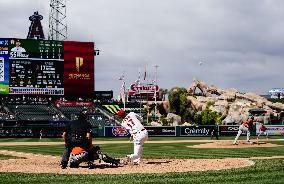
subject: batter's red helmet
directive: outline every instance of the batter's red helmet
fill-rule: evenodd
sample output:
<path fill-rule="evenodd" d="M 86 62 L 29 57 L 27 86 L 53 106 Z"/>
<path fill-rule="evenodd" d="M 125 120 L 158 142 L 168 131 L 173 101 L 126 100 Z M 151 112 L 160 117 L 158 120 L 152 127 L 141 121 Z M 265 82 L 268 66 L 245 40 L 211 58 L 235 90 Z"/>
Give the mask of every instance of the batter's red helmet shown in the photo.
<path fill-rule="evenodd" d="M 118 116 L 122 118 L 123 118 L 125 113 L 124 109 L 120 109 L 117 113 Z"/>

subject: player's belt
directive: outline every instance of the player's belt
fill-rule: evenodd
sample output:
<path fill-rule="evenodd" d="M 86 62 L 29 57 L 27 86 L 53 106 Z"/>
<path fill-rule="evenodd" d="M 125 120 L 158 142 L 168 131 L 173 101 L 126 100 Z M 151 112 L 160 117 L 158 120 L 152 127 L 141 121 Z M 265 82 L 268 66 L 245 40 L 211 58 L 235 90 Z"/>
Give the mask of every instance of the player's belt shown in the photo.
<path fill-rule="evenodd" d="M 141 132 L 147 130 L 143 128 L 142 130 L 141 128 L 141 130 L 134 133 L 133 132 L 134 135 Z"/>

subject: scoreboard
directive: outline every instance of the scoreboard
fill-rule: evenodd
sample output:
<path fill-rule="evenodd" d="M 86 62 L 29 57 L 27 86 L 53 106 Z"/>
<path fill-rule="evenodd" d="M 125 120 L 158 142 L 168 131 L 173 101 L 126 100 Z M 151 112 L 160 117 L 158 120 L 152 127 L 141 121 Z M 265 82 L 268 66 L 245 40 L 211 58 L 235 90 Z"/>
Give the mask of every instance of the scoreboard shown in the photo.
<path fill-rule="evenodd" d="M 77 87 L 72 84 L 77 83 L 82 85 L 86 85 L 89 90 L 85 91 L 80 90 L 79 93 L 85 94 L 94 92 L 94 70 L 90 71 L 84 71 L 84 68 L 94 68 L 94 42 L 71 42 L 73 47 L 68 47 L 68 51 L 66 56 L 64 55 L 65 51 L 64 42 L 62 41 L 22 39 L 0 39 L 0 94 L 33 94 L 56 95 L 65 95 L 65 87 L 67 87 L 67 92 L 71 94 L 74 92 L 78 93 Z M 87 75 L 92 77 L 87 79 L 90 81 L 85 81 L 81 78 L 75 79 L 72 81 L 64 76 L 70 75 L 70 71 L 74 75 Z M 80 70 L 76 70 L 78 57 L 76 56 L 80 56 L 81 60 Z M 81 51 L 81 50 L 85 44 L 89 47 L 88 54 L 85 50 Z M 84 55 L 89 55 L 92 54 L 92 57 L 84 60 Z M 65 71 L 64 68 L 70 69 Z M 67 86 L 63 85 L 67 82 Z M 70 44 L 70 40 L 67 45 Z M 77 46 L 79 43 L 80 47 Z"/>
<path fill-rule="evenodd" d="M 9 84 L 10 94 L 35 94 L 58 95 L 63 95 L 64 93 L 63 81 L 64 55 L 64 51 L 63 42 L 59 41 L 39 40 L 29 40 L 11 39 L 9 47 L 10 52 L 9 63 L 10 79 Z"/>

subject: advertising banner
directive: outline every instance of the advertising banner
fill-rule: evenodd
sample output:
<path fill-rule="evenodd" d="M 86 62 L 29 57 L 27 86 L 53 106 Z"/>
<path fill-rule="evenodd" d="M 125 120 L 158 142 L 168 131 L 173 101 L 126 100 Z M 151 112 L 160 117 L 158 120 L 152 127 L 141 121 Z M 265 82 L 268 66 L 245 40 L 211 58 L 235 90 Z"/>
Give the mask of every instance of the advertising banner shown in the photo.
<path fill-rule="evenodd" d="M 103 134 L 107 137 L 125 137 L 130 136 L 129 132 L 124 128 L 120 126 L 116 126 L 110 127 L 106 126 L 105 129 L 105 133 Z"/>
<path fill-rule="evenodd" d="M 92 106 L 93 104 L 93 102 L 84 102 L 70 101 L 57 101 L 55 102 L 56 106 Z"/>
<path fill-rule="evenodd" d="M 0 94 L 8 94 L 9 92 L 9 50 L 8 46 L 9 42 L 9 39 L 0 39 Z"/>
<path fill-rule="evenodd" d="M 176 136 L 176 127 L 157 127 L 147 126 L 144 128 L 148 131 L 148 135 L 151 136 Z M 105 136 L 108 137 L 125 137 L 130 136 L 129 132 L 124 128 L 120 126 L 115 126 L 113 127 L 105 127 Z"/>
<path fill-rule="evenodd" d="M 165 126 L 159 127 L 147 126 L 149 127 L 144 127 L 147 129 L 149 137 L 150 136 L 176 136 L 176 127 L 169 127 L 171 126 L 167 127 Z"/>
<path fill-rule="evenodd" d="M 219 134 L 222 135 L 237 135 L 237 133 L 239 129 L 239 125 L 220 125 L 219 128 Z M 245 134 L 244 132 L 243 134 Z"/>
<path fill-rule="evenodd" d="M 69 41 L 65 41 L 64 44 L 64 82 L 65 94 L 80 95 L 84 95 L 84 94 L 88 95 L 93 94 L 94 90 L 94 42 L 81 42 Z"/>
<path fill-rule="evenodd" d="M 64 60 L 63 45 L 63 41 L 39 40 L 17 39 L 9 39 L 9 49 L 10 53 L 9 61 L 10 81 L 9 79 L 10 94 L 35 94 L 58 95 L 64 95 L 63 78 Z"/>
<path fill-rule="evenodd" d="M 139 103 L 126 103 L 125 106 L 125 111 L 127 112 L 144 113 L 146 112 L 144 106 L 143 106 Z M 120 109 L 124 108 L 124 105 L 122 104 L 105 104 L 101 106 L 103 107 L 103 108 L 109 112 L 113 114 L 117 114 L 117 113 Z"/>
<path fill-rule="evenodd" d="M 49 126 L 51 127 L 43 127 L 45 128 L 39 127 L 27 126 L 25 127 L 0 127 L 0 138 L 7 137 L 39 137 L 39 133 L 42 128 L 43 130 L 43 137 L 57 137 L 57 138 L 62 136 L 62 132 L 64 131 L 64 127 L 55 127 Z"/>
<path fill-rule="evenodd" d="M 212 131 L 215 127 L 216 126 L 181 126 L 180 129 L 180 136 L 210 136 Z"/>
<path fill-rule="evenodd" d="M 266 131 L 268 134 L 269 135 L 284 135 L 284 125 L 265 125 L 266 129 L 267 127 Z M 260 125 L 256 125 L 256 132 L 258 135 L 260 131 L 259 130 Z"/>
<path fill-rule="evenodd" d="M 145 100 L 154 101 L 155 99 L 155 97 L 157 101 L 162 100 L 162 96 L 159 91 L 159 86 L 154 84 L 143 84 L 133 83 L 135 84 L 131 84 L 130 87 L 128 94 L 128 97 L 130 101 L 133 100 L 143 99 Z"/>

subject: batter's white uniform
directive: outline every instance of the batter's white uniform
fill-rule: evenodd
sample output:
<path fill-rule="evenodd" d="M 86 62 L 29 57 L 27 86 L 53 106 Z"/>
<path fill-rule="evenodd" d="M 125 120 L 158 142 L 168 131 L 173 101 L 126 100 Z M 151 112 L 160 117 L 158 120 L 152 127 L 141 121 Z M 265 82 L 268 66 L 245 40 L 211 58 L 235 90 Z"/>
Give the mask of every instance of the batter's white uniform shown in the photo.
<path fill-rule="evenodd" d="M 139 163 L 142 156 L 143 148 L 144 147 L 142 147 L 144 143 L 148 138 L 148 133 L 147 131 L 141 123 L 138 117 L 139 117 L 136 113 L 132 112 L 130 112 L 123 120 L 121 125 L 130 132 L 131 136 L 133 136 L 134 149 L 134 153 L 130 155 L 128 155 L 128 160 L 132 161 L 135 163 Z"/>

